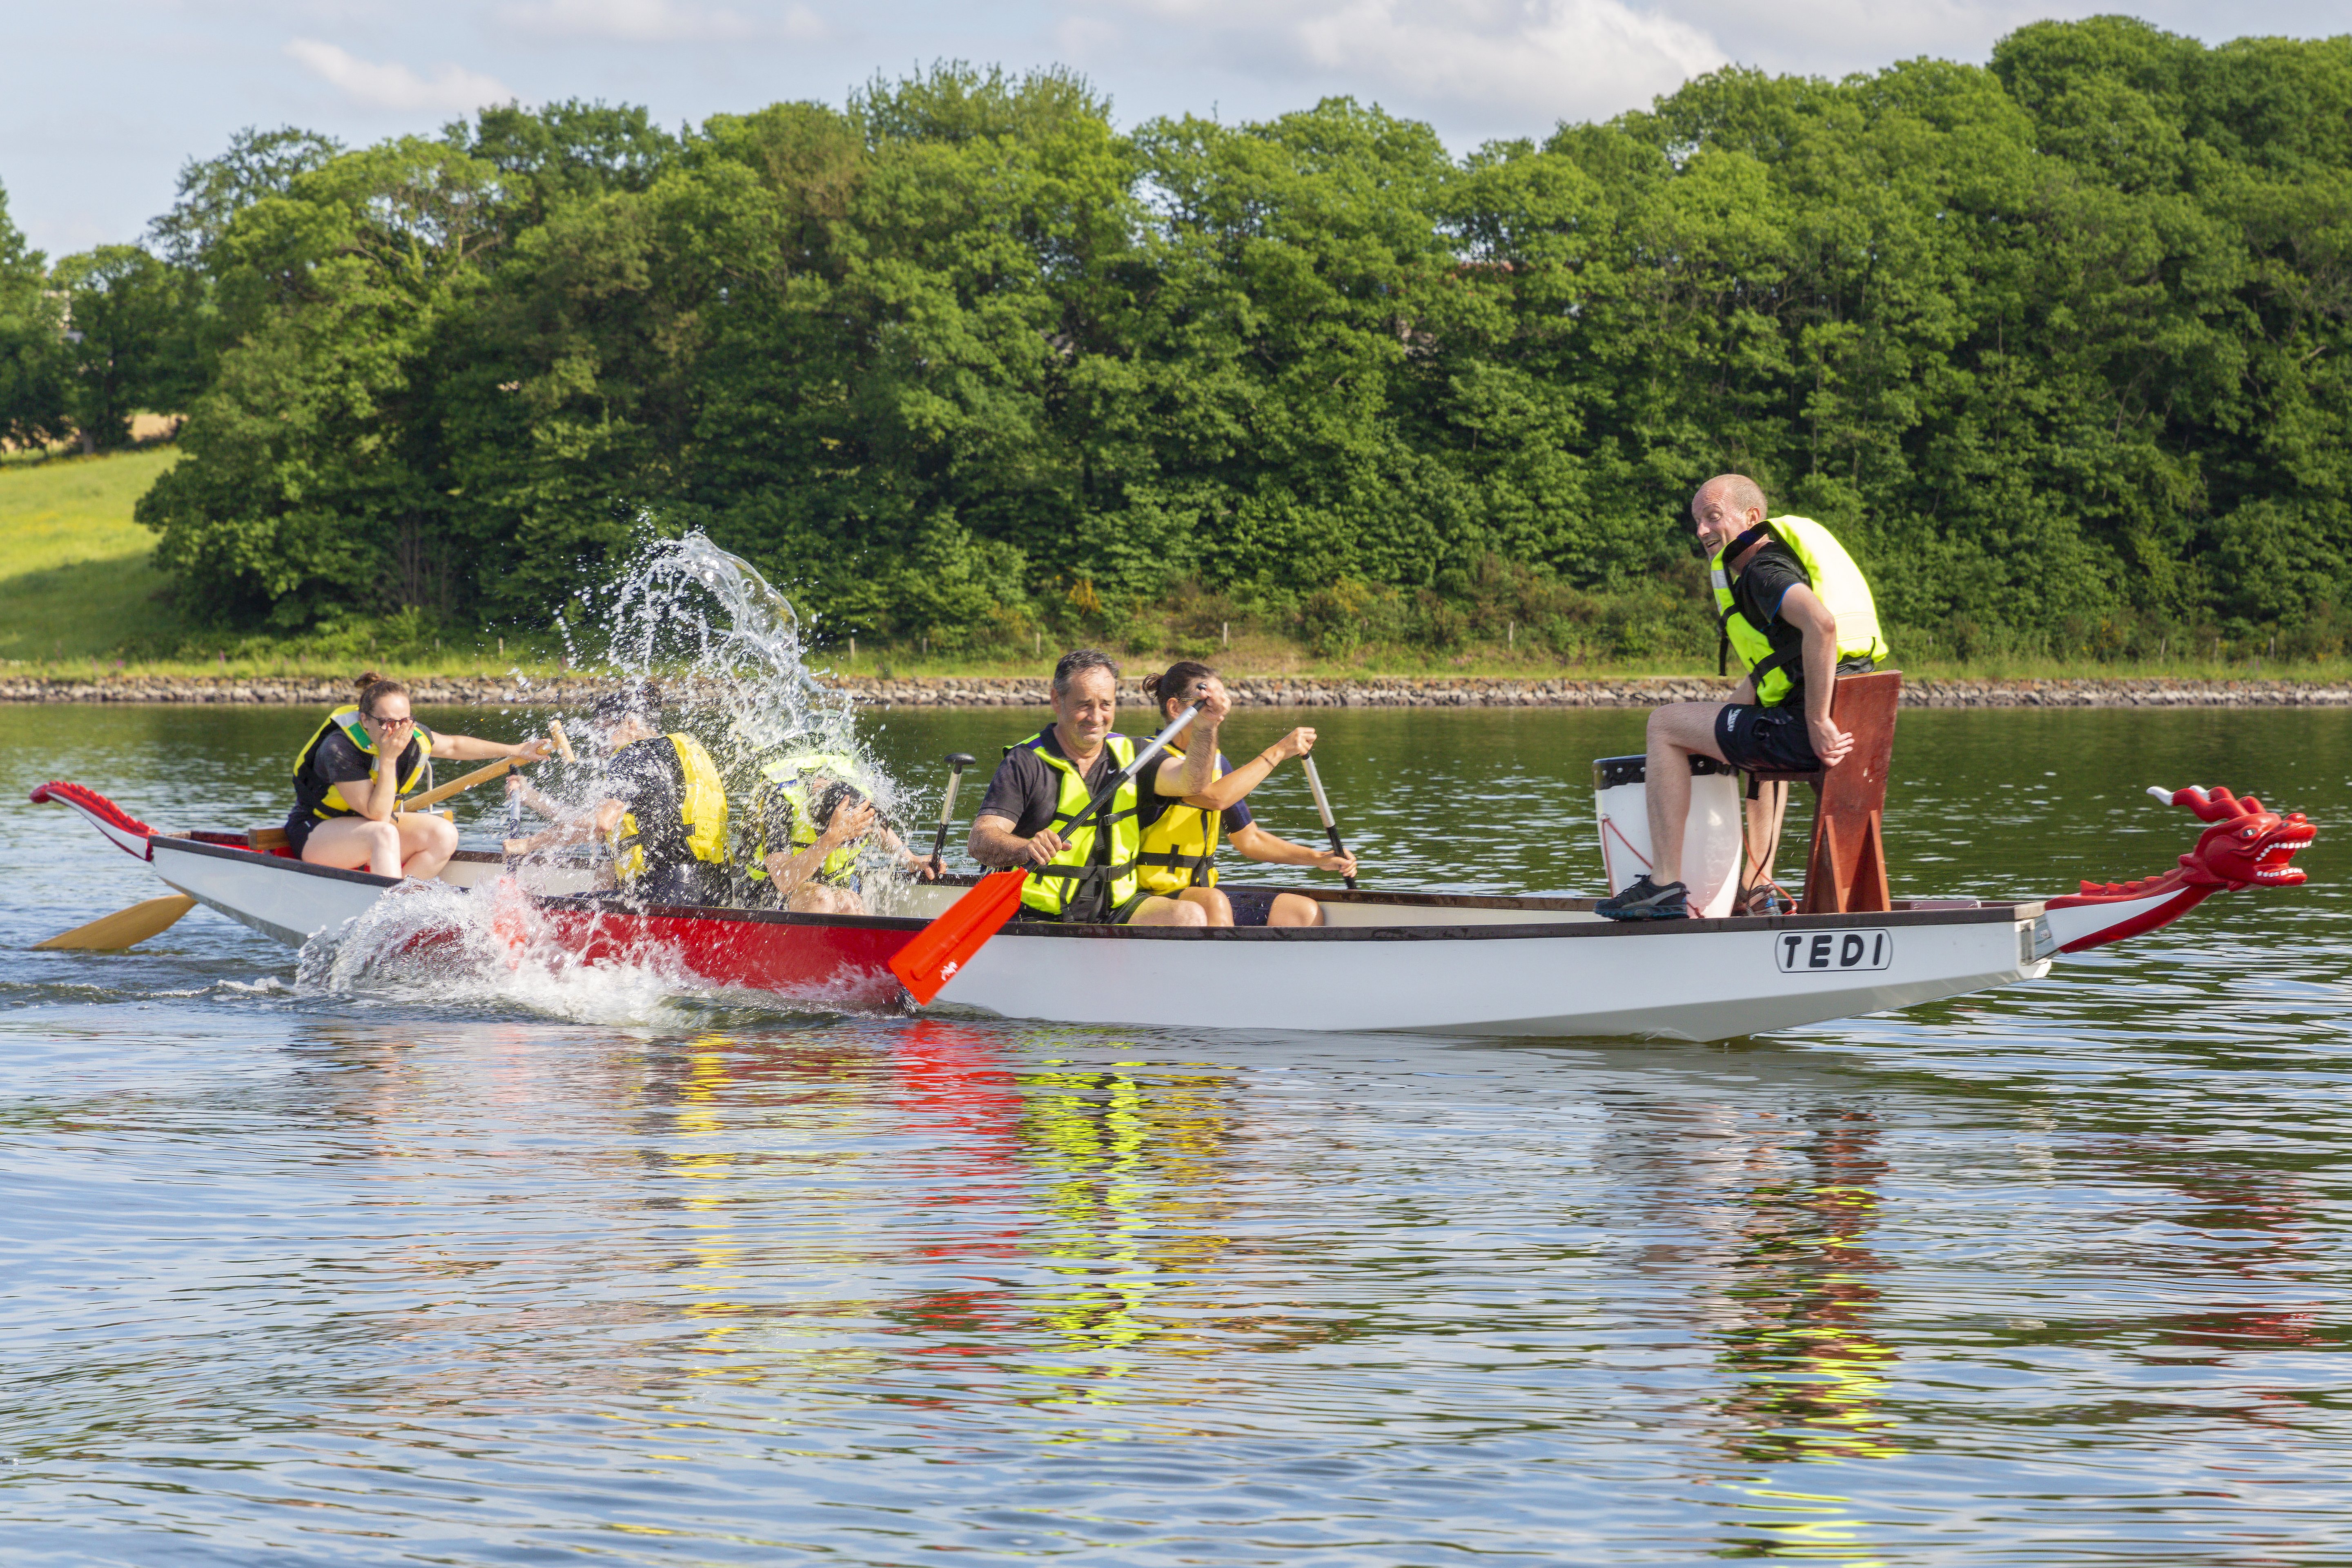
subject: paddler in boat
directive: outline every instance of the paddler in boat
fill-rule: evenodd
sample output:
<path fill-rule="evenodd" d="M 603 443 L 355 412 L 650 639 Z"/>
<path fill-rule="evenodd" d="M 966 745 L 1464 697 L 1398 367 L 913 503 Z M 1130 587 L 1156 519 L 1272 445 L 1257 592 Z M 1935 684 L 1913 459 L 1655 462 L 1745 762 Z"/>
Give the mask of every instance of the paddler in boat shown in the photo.
<path fill-rule="evenodd" d="M 355 679 L 355 702 L 334 709 L 297 754 L 293 770 L 295 805 L 285 826 L 289 846 L 304 863 L 345 869 L 364 869 L 380 876 L 429 879 L 437 876 L 459 846 L 457 829 L 441 816 L 401 811 L 400 800 L 426 784 L 431 759 L 539 761 L 548 750 L 545 740 L 509 745 L 455 733 L 433 731 L 415 721 L 406 687 L 370 670 Z M 395 760 L 388 771 L 381 765 L 387 754 Z"/>
<path fill-rule="evenodd" d="M 1708 554 L 1714 595 L 1727 648 L 1738 652 L 1748 671 L 1729 702 L 1682 702 L 1653 710 L 1647 724 L 1645 795 L 1654 864 L 1628 888 L 1596 904 L 1594 912 L 1613 920 L 1679 920 L 1690 914 L 1680 864 L 1691 794 L 1690 756 L 1706 755 L 1746 772 L 1808 772 L 1837 766 L 1850 752 L 1853 738 L 1832 722 L 1831 710 L 1836 675 L 1872 671 L 1888 654 L 1867 583 L 1856 563 L 1825 527 L 1801 516 L 1769 517 L 1762 488 L 1747 476 L 1727 473 L 1710 479 L 1692 497 L 1691 514 L 1698 542 Z M 1770 830 L 1760 835 L 1751 815 L 1749 858 L 1769 872 L 1770 847 L 1778 833 L 1778 812 L 1763 814 Z M 1736 913 L 1767 912 L 1749 904 Z"/>
<path fill-rule="evenodd" d="M 925 881 L 937 875 L 931 862 L 912 853 L 894 831 L 879 821 L 865 769 L 848 753 L 819 750 L 790 753 L 761 764 L 761 782 L 754 790 L 747 826 L 756 837 L 742 858 L 742 872 L 753 902 L 777 904 L 794 912 L 858 915 L 867 912 L 861 879 L 868 847 L 892 858 L 898 869 Z"/>
<path fill-rule="evenodd" d="M 705 747 L 690 733 L 659 730 L 660 694 L 651 686 L 637 686 L 602 698 L 592 707 L 589 729 L 606 757 L 600 800 L 583 811 L 563 807 L 520 779 L 509 778 L 509 789 L 538 814 L 556 819 L 556 826 L 527 839 L 507 841 L 508 853 L 519 855 L 572 843 L 599 840 L 610 847 L 617 883 L 622 892 L 649 903 L 702 906 L 724 902 L 730 890 L 727 865 L 728 798 L 719 771 Z"/>
<path fill-rule="evenodd" d="M 1355 857 L 1288 842 L 1256 825 L 1244 799 L 1284 761 L 1307 755 L 1317 740 L 1315 729 L 1299 726 L 1237 770 L 1217 754 L 1214 779 L 1206 791 L 1180 801 L 1162 800 L 1155 813 L 1144 813 L 1138 879 L 1145 890 L 1201 905 L 1211 926 L 1313 926 L 1325 921 L 1321 902 L 1300 894 L 1260 889 L 1232 890 L 1219 887 L 1215 858 L 1221 830 L 1236 852 L 1251 861 L 1316 868 L 1352 878 L 1357 870 Z M 1217 671 L 1202 663 L 1185 659 L 1144 680 L 1142 688 L 1159 702 L 1160 728 L 1180 713 L 1189 693 L 1212 683 L 1223 691 Z M 1181 735 L 1169 748 L 1181 754 L 1186 752 Z"/>
<path fill-rule="evenodd" d="M 1107 810 L 1066 840 L 1063 836 L 1096 794 L 1135 759 L 1139 742 L 1115 731 L 1118 668 L 1108 656 L 1092 648 L 1066 652 L 1057 663 L 1051 689 L 1056 722 L 1007 750 L 975 817 L 968 846 L 973 859 L 993 868 L 1027 868 L 1021 918 L 1073 923 L 1206 927 L 1209 916 L 1201 904 L 1150 892 L 1139 883 L 1140 814 L 1162 802 L 1202 795 L 1213 781 L 1217 735 L 1230 705 L 1220 683 L 1212 680 L 1200 690 L 1169 694 L 1200 707 L 1182 755 L 1163 757 L 1121 787 Z"/>

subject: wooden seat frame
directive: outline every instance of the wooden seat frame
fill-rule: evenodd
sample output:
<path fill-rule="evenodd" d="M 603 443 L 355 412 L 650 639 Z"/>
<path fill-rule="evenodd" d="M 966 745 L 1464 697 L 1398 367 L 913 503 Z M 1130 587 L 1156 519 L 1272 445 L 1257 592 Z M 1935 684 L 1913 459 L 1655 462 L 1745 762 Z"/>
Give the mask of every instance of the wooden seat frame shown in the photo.
<path fill-rule="evenodd" d="M 1807 783 L 1814 787 L 1818 804 L 1800 913 L 1874 912 L 1892 910 L 1884 842 L 1883 816 L 1901 684 L 1899 669 L 1837 677 L 1832 701 L 1832 720 L 1854 738 L 1852 751 L 1836 767 L 1805 772 L 1759 771 L 1749 776 L 1758 783 Z"/>

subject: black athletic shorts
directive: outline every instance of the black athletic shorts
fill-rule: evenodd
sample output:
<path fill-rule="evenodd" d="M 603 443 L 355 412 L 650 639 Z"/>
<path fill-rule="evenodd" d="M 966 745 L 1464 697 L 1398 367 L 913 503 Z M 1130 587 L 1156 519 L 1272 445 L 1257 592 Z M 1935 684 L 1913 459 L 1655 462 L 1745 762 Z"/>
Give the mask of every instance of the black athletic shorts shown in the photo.
<path fill-rule="evenodd" d="M 1719 711 L 1714 733 L 1724 760 L 1736 768 L 1748 772 L 1808 772 L 1819 770 L 1822 764 L 1811 745 L 1803 713 L 1785 705 L 1727 704 Z"/>
<path fill-rule="evenodd" d="M 1274 889 L 1246 889 L 1228 888 L 1223 889 L 1230 904 L 1236 927 L 1263 927 L 1269 923 L 1272 904 L 1280 894 L 1280 890 Z"/>

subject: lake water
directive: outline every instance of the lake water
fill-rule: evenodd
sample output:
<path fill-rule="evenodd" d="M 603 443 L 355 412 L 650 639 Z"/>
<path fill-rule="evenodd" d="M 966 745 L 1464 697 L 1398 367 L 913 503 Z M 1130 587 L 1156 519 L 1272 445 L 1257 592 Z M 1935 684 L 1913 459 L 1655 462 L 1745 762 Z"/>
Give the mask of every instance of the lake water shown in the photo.
<path fill-rule="evenodd" d="M 2006 992 L 1713 1047 L 971 1026 L 764 1008 L 629 983 L 521 994 L 307 989 L 291 953 L 204 910 L 127 955 L 33 954 L 26 943 L 162 889 L 66 811 L 22 804 L 33 783 L 77 778 L 167 827 L 274 822 L 286 763 L 317 716 L 282 710 L 0 708 L 0 843 L 16 875 L 0 919 L 1 1561 L 29 1563 L 1664 1563 L 1774 1556 L 1859 1564 L 2352 1563 L 2352 1373 L 2345 1284 L 2351 1256 L 2352 944 L 2347 939 L 2352 712 L 1906 712 L 1889 831 L 1898 893 L 2036 894 L 2164 869 L 2200 826 L 2142 787 L 2224 784 L 2307 812 L 2321 826 L 2305 889 L 2220 896 L 2179 925 Z M 1588 763 L 1639 747 L 1638 712 L 1360 710 L 1237 718 L 1228 752 L 1317 721 L 1325 781 L 1378 886 L 1597 892 Z M 950 748 L 989 755 L 1024 731 L 1005 711 L 881 715 L 880 748 L 913 780 Z M 1273 831 L 1315 836 L 1303 785 L 1288 767 L 1253 803 Z M 497 803 L 464 797 L 475 845 L 495 837 Z"/>

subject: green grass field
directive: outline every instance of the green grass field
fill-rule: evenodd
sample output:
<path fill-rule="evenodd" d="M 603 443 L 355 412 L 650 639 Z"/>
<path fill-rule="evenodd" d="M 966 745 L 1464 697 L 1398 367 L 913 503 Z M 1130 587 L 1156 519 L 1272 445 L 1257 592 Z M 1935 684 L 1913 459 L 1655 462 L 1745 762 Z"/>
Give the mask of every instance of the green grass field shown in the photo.
<path fill-rule="evenodd" d="M 168 446 L 95 458 L 11 456 L 0 463 L 0 666 L 23 674 L 83 677 L 108 671 L 126 640 L 172 647 L 181 622 L 163 595 L 168 579 L 152 564 L 155 536 L 131 520 L 136 500 L 180 455 Z M 179 659 L 130 663 L 123 674 L 173 676 L 343 675 L 362 663 L 408 675 L 552 674 L 554 646 L 532 647 L 511 630 L 502 653 L 493 631 L 404 653 L 211 634 L 188 634 Z M 1290 675 L 1331 680 L 1382 675 L 1606 680 L 1713 672 L 1713 660 L 1653 659 L 1572 666 L 1527 649 L 1488 646 L 1442 657 L 1404 649 L 1369 648 L 1354 661 L 1318 660 L 1286 637 L 1252 630 L 1209 658 L 1230 675 Z M 1915 679 L 2114 679 L 2120 678 L 2345 679 L 2347 660 L 2209 659 L 2193 657 L 2114 662 L 2000 658 L 1971 661 L 1918 658 L 1898 639 L 1896 664 Z M 919 648 L 866 644 L 852 659 L 845 647 L 824 651 L 812 661 L 847 676 L 1035 676 L 1049 672 L 1056 650 L 1047 647 L 1041 656 L 925 656 Z M 1137 675 L 1169 661 L 1165 652 L 1121 657 Z M 215 640 L 223 640 L 226 658 L 203 656 Z"/>
<path fill-rule="evenodd" d="M 54 457 L 44 462 L 15 461 L 0 466 L 0 660 L 47 663 L 84 660 L 106 655 L 132 632 L 151 629 L 170 612 L 157 596 L 166 586 L 166 578 L 151 563 L 156 537 L 131 519 L 135 500 L 179 456 L 169 447 L 104 457 Z"/>

